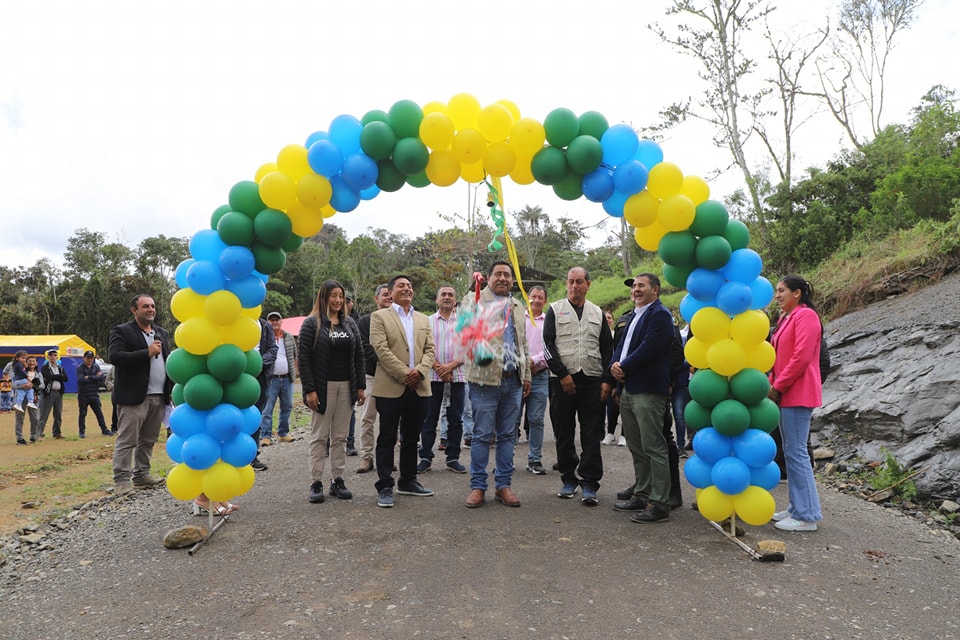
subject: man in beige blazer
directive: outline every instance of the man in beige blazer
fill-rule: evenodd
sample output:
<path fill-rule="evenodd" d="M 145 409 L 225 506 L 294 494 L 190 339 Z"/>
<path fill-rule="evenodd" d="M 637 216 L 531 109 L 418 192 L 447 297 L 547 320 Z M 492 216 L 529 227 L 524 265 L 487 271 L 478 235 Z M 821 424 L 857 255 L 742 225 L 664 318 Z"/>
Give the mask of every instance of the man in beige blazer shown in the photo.
<path fill-rule="evenodd" d="M 370 343 L 378 358 L 373 387 L 380 423 L 380 430 L 375 451 L 375 456 L 378 479 L 375 485 L 378 492 L 378 506 L 388 508 L 394 505 L 393 488 L 394 450 L 399 432 L 401 440 L 397 493 L 404 495 L 430 496 L 434 493 L 420 484 L 417 479 L 417 458 L 419 434 L 426 414 L 427 399 L 431 394 L 429 376 L 436 351 L 428 317 L 412 308 L 414 290 L 407 275 L 396 275 L 388 283 L 393 301 L 392 306 L 374 312 L 371 317 L 370 332 Z"/>

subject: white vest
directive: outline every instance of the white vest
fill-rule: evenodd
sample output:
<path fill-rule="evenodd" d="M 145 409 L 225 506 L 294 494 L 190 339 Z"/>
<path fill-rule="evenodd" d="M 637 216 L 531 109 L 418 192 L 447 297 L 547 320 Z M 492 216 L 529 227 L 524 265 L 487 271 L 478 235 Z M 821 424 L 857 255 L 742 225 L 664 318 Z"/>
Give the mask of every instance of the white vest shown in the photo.
<path fill-rule="evenodd" d="M 551 304 L 555 316 L 556 336 L 555 346 L 558 356 L 567 370 L 572 374 L 582 371 L 586 375 L 592 377 L 601 377 L 603 373 L 603 365 L 600 350 L 600 330 L 608 330 L 602 310 L 596 305 L 588 301 L 584 302 L 582 318 L 578 318 L 576 311 L 568 299 L 564 299 Z"/>

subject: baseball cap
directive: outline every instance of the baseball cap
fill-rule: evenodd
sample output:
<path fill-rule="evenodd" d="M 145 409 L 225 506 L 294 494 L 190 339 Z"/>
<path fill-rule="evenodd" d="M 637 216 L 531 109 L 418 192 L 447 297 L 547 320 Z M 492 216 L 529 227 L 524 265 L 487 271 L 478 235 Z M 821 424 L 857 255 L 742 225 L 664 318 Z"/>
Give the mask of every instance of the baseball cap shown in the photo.
<path fill-rule="evenodd" d="M 279 312 L 275 311 L 271 311 L 267 316 L 267 319 L 270 320 L 274 318 L 279 319 L 277 320 L 282 320 L 282 316 Z"/>
<path fill-rule="evenodd" d="M 96 355 L 95 354 L 92 350 L 88 350 L 84 352 L 83 356 L 84 358 L 89 357 L 93 357 Z"/>
<path fill-rule="evenodd" d="M 46 355 L 56 355 L 59 353 L 58 349 L 54 348 L 46 351 Z"/>

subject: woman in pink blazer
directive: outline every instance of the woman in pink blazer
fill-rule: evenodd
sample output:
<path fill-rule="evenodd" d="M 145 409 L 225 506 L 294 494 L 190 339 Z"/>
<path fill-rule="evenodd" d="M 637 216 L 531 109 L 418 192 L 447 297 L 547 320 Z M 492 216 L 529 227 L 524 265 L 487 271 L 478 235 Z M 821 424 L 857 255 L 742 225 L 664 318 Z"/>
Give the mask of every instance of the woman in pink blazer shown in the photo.
<path fill-rule="evenodd" d="M 822 517 L 820 503 L 807 446 L 812 410 L 821 405 L 821 383 L 819 367 L 820 349 L 823 327 L 812 301 L 812 287 L 803 278 L 789 274 L 778 282 L 775 289 L 775 298 L 782 312 L 773 333 L 772 343 L 776 351 L 776 360 L 770 377 L 771 385 L 769 397 L 780 406 L 781 420 L 780 424 L 787 474 L 790 503 L 787 509 L 773 514 L 776 528 L 788 531 L 815 531 Z"/>

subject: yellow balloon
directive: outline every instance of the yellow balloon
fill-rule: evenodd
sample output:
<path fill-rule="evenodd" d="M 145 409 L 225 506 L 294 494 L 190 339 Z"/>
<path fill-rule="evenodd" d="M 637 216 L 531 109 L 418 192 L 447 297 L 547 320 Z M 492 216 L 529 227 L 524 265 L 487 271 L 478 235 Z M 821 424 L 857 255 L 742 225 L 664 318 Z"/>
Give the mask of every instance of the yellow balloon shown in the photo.
<path fill-rule="evenodd" d="M 505 106 L 511 114 L 513 123 L 521 118 L 520 110 L 518 106 L 512 101 L 507 99 L 501 99 L 496 101 L 496 104 Z"/>
<path fill-rule="evenodd" d="M 461 178 L 467 182 L 472 183 L 478 183 L 483 181 L 486 175 L 482 161 L 470 164 L 461 164 Z"/>
<path fill-rule="evenodd" d="M 624 217 L 629 224 L 637 228 L 648 226 L 657 220 L 659 203 L 659 200 L 645 190 L 631 196 L 626 201 L 624 205 Z"/>
<path fill-rule="evenodd" d="M 426 170 L 426 174 L 432 183 L 438 186 L 449 186 L 454 184 L 460 177 L 461 166 L 454 155 L 452 151 L 444 149 L 433 151 L 430 155 Z"/>
<path fill-rule="evenodd" d="M 256 307 L 250 308 L 243 308 L 240 314 L 244 317 L 252 318 L 253 320 L 258 321 L 262 313 L 262 305 L 257 305 Z"/>
<path fill-rule="evenodd" d="M 214 292 L 207 297 L 204 306 L 206 317 L 219 326 L 223 326 L 231 324 L 240 317 L 242 306 L 238 297 L 230 291 L 222 290 Z"/>
<path fill-rule="evenodd" d="M 478 116 L 478 129 L 488 142 L 503 142 L 509 137 L 513 123 L 513 117 L 509 110 L 506 106 L 499 104 L 492 104 L 482 109 Z"/>
<path fill-rule="evenodd" d="M 239 490 L 236 495 L 242 495 L 248 492 L 253 486 L 255 482 L 255 473 L 250 465 L 246 465 L 246 466 L 238 468 L 241 480 Z"/>
<path fill-rule="evenodd" d="M 749 310 L 735 316 L 732 320 L 730 326 L 730 336 L 746 350 L 767 339 L 770 329 L 770 323 L 768 317 L 760 310 Z"/>
<path fill-rule="evenodd" d="M 175 341 L 178 346 L 195 355 L 206 355 L 221 344 L 220 333 L 217 326 L 211 321 L 205 317 L 194 317 L 183 322 L 175 331 Z"/>
<path fill-rule="evenodd" d="M 423 105 L 422 109 L 424 116 L 429 115 L 433 113 L 440 113 L 447 114 L 447 107 L 444 103 L 437 101 L 432 101 Z"/>
<path fill-rule="evenodd" d="M 465 164 L 470 164 L 482 162 L 486 147 L 486 143 L 482 135 L 478 130 L 471 128 L 459 130 L 455 136 L 452 145 L 453 152 L 460 163 Z"/>
<path fill-rule="evenodd" d="M 166 479 L 166 485 L 170 494 L 177 499 L 182 500 L 192 500 L 198 496 L 202 491 L 201 482 L 204 472 L 192 469 L 185 464 L 181 463 L 171 468 Z"/>
<path fill-rule="evenodd" d="M 282 172 L 277 171 L 269 173 L 263 177 L 259 185 L 259 194 L 264 204 L 271 208 L 281 210 L 285 209 L 297 199 L 295 182 L 291 178 Z"/>
<path fill-rule="evenodd" d="M 540 122 L 533 118 L 526 117 L 518 119 L 511 127 L 510 142 L 516 150 L 518 155 L 529 156 L 531 157 L 542 148 L 546 140 L 544 127 Z"/>
<path fill-rule="evenodd" d="M 241 475 L 237 468 L 226 463 L 221 460 L 202 472 L 201 487 L 204 494 L 212 501 L 228 501 L 235 496 L 240 494 L 240 489 L 242 485 Z"/>
<path fill-rule="evenodd" d="M 527 156 L 517 157 L 517 160 L 514 168 L 510 173 L 510 177 L 517 185 L 527 185 L 532 184 L 535 180 L 531 168 L 532 157 Z"/>
<path fill-rule="evenodd" d="M 470 128 L 476 128 L 481 106 L 478 100 L 472 95 L 465 93 L 454 95 L 447 103 L 447 112 L 452 119 L 457 130 L 460 131 Z"/>
<path fill-rule="evenodd" d="M 204 314 L 204 305 L 206 300 L 206 296 L 202 296 L 191 289 L 187 288 L 178 290 L 171 299 L 171 310 L 175 318 L 182 323 L 192 318 L 199 317 Z"/>
<path fill-rule="evenodd" d="M 717 341 L 729 338 L 729 334 L 731 323 L 729 316 L 717 307 L 704 307 L 695 313 L 690 324 L 694 337 L 710 346 Z"/>
<path fill-rule="evenodd" d="M 230 325 L 219 327 L 218 339 L 222 340 L 222 344 L 233 344 L 239 347 L 244 351 L 252 349 L 259 344 L 260 336 L 260 325 L 257 321 L 245 316 L 240 316 L 236 322 Z"/>
<path fill-rule="evenodd" d="M 775 348 L 768 342 L 764 341 L 744 351 L 745 353 L 746 362 L 745 367 L 757 369 L 762 372 L 769 372 L 773 367 L 776 357 Z"/>
<path fill-rule="evenodd" d="M 329 204 L 321 208 L 320 213 L 324 219 L 334 216 L 338 212 L 334 209 Z"/>
<path fill-rule="evenodd" d="M 657 214 L 658 221 L 667 229 L 674 232 L 687 230 L 694 220 L 695 214 L 695 206 L 691 199 L 684 195 L 680 194 L 674 194 L 663 199 L 660 203 Z"/>
<path fill-rule="evenodd" d="M 444 150 L 449 148 L 453 142 L 455 131 L 452 119 L 444 113 L 440 112 L 436 112 L 425 116 L 420 124 L 419 135 L 422 142 L 428 147 L 434 150 Z"/>
<path fill-rule="evenodd" d="M 772 495 L 766 490 L 758 486 L 752 485 L 734 497 L 734 509 L 741 520 L 752 526 L 760 526 L 769 522 L 775 512 L 775 501 Z"/>
<path fill-rule="evenodd" d="M 282 148 L 277 157 L 277 166 L 280 171 L 295 181 L 312 171 L 307 158 L 308 151 L 304 146 L 296 144 L 291 144 Z"/>
<path fill-rule="evenodd" d="M 332 195 L 332 187 L 328 179 L 311 171 L 301 176 L 296 185 L 296 197 L 303 206 L 319 211 L 323 207 L 329 204 L 330 199 Z"/>
<path fill-rule="evenodd" d="M 493 142 L 488 145 L 484 155 L 483 164 L 486 171 L 489 175 L 496 177 L 503 177 L 509 175 L 515 166 L 517 161 L 517 157 L 515 152 L 509 144 L 505 142 Z"/>
<path fill-rule="evenodd" d="M 277 164 L 273 162 L 269 162 L 260 166 L 255 174 L 255 182 L 260 183 L 263 177 L 269 173 L 274 172 L 279 170 Z"/>
<path fill-rule="evenodd" d="M 713 521 L 722 521 L 729 517 L 733 513 L 734 507 L 734 501 L 733 497 L 722 493 L 716 486 L 711 485 L 698 492 L 697 497 L 697 508 L 701 515 L 707 519 Z"/>
<path fill-rule="evenodd" d="M 695 206 L 709 199 L 710 193 L 709 187 L 705 180 L 697 176 L 684 176 L 680 192 L 691 200 Z"/>
<path fill-rule="evenodd" d="M 647 190 L 653 195 L 661 200 L 679 192 L 683 183 L 683 174 L 679 167 L 675 164 L 667 162 L 661 162 L 653 167 L 649 172 L 647 186 Z"/>
<path fill-rule="evenodd" d="M 656 252 L 659 248 L 659 244 L 664 235 L 668 232 L 658 221 L 654 221 L 653 223 L 644 227 L 640 227 L 636 228 L 634 234 L 637 244 L 646 251 Z"/>
<path fill-rule="evenodd" d="M 307 207 L 298 201 L 287 208 L 287 214 L 291 221 L 293 233 L 301 237 L 307 238 L 313 236 L 319 232 L 323 225 L 323 217 L 319 210 Z"/>
<path fill-rule="evenodd" d="M 709 368 L 707 357 L 707 352 L 709 345 L 695 336 L 688 339 L 684 347 L 684 354 L 687 361 L 695 368 L 700 369 Z"/>
<path fill-rule="evenodd" d="M 746 367 L 746 355 L 742 347 L 731 339 L 728 338 L 719 340 L 711 344 L 707 352 L 707 359 L 709 368 L 720 375 L 729 377 L 734 375 Z"/>

